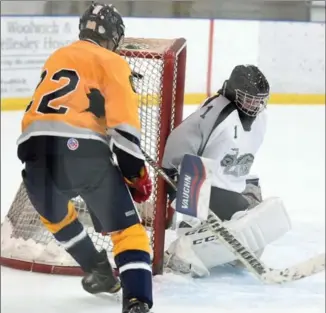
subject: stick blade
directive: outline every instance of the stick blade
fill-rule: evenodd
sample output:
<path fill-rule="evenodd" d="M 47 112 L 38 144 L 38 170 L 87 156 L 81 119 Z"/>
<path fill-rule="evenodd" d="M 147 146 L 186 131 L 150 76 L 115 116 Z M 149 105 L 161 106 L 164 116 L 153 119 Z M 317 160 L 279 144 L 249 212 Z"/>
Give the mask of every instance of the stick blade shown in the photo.
<path fill-rule="evenodd" d="M 291 267 L 286 268 L 282 270 L 271 269 L 262 275 L 263 282 L 272 284 L 279 283 L 279 284 L 299 280 L 308 277 L 321 272 L 325 270 L 325 253 L 323 253 L 318 255 L 300 263 Z"/>

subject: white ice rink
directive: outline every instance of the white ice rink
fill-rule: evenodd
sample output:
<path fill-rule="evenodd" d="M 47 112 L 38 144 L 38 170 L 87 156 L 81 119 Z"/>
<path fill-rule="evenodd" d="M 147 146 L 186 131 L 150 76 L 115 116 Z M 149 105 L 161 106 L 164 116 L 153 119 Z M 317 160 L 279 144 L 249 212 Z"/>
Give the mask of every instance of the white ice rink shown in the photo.
<path fill-rule="evenodd" d="M 252 172 L 260 175 L 264 196 L 279 196 L 283 198 L 292 221 L 293 227 L 292 231 L 269 247 L 263 257 L 264 262 L 273 267 L 285 267 L 325 251 L 325 106 L 273 106 L 268 109 L 270 115 L 267 135 Z M 267 286 L 263 285 L 246 272 L 225 267 L 215 271 L 209 278 L 198 280 L 171 274 L 154 278 L 154 292 L 155 302 L 154 313 L 268 313 L 320 313 L 325 312 L 325 278 L 324 273 L 293 283 L 278 286 Z M 1 313 L 121 313 L 120 305 L 117 300 L 106 296 L 90 296 L 83 291 L 78 277 L 53 276 L 19 271 L 1 267 Z M 3 221 L 20 183 L 20 175 L 21 165 L 16 156 L 16 146 L 15 141 L 19 134 L 21 113 L 2 113 L 1 118 L 1 220 Z M 185 108 L 185 115 L 189 114 L 195 107 Z"/>

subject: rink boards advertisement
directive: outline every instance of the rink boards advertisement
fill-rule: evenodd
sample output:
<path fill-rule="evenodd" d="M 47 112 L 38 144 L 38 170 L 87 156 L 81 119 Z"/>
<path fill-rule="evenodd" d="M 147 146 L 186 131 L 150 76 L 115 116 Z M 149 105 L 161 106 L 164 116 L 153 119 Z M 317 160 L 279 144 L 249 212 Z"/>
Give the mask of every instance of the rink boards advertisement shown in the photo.
<path fill-rule="evenodd" d="M 126 18 L 126 37 L 157 38 L 172 38 L 183 37 L 187 39 L 187 56 L 185 104 L 197 104 L 209 94 L 216 92 L 228 77 L 233 67 L 238 64 L 254 64 L 259 66 L 270 81 L 272 94 L 270 103 L 279 104 L 325 104 L 325 23 L 269 22 L 225 20 L 169 19 L 169 28 L 161 26 L 168 21 L 162 19 Z M 78 39 L 78 17 L 53 17 L 27 16 L 21 17 L 1 16 L 1 110 L 20 110 L 25 108 L 38 82 L 42 67 L 49 55 L 55 50 Z"/>

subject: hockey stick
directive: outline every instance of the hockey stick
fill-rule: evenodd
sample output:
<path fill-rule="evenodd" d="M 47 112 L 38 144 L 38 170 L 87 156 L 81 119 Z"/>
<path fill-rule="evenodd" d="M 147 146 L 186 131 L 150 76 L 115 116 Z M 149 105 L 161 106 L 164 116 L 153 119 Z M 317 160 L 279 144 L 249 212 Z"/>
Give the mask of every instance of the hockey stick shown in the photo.
<path fill-rule="evenodd" d="M 252 253 L 236 239 L 228 228 L 224 226 L 222 222 L 211 210 L 208 216 L 208 225 L 212 231 L 221 242 L 223 242 L 226 247 L 244 264 L 246 268 L 260 280 L 265 283 L 272 284 L 289 282 L 301 279 L 323 271 L 325 268 L 325 255 L 324 253 L 290 267 L 285 268 L 280 270 L 267 267 Z M 175 183 L 155 161 L 144 151 L 143 152 L 146 160 L 151 167 L 176 191 L 177 187 Z"/>

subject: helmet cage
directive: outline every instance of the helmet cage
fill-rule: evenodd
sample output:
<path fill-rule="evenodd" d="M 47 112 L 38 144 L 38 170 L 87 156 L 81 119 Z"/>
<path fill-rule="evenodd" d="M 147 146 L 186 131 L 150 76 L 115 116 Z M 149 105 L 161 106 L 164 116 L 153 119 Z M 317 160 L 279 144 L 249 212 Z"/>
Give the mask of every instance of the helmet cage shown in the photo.
<path fill-rule="evenodd" d="M 260 93 L 254 96 L 247 93 L 239 89 L 235 89 L 235 101 L 234 101 L 240 111 L 244 112 L 247 115 L 252 117 L 256 116 L 266 108 L 269 97 L 269 93 Z"/>

